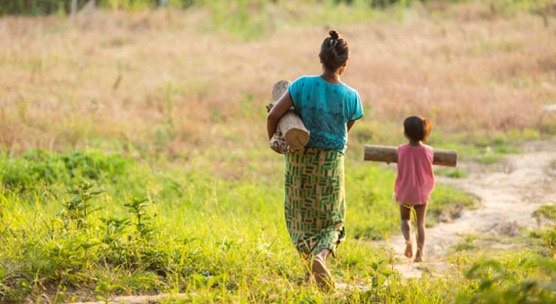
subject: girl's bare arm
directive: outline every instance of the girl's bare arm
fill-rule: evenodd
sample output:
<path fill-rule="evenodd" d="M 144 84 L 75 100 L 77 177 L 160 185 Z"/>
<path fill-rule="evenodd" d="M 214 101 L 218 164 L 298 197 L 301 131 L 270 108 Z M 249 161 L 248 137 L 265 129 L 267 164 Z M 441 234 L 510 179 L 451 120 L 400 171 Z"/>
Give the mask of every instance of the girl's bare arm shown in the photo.
<path fill-rule="evenodd" d="M 271 139 L 275 132 L 279 121 L 287 112 L 293 105 L 293 103 L 288 90 L 282 96 L 274 105 L 269 113 L 267 117 L 267 129 L 269 140 Z"/>

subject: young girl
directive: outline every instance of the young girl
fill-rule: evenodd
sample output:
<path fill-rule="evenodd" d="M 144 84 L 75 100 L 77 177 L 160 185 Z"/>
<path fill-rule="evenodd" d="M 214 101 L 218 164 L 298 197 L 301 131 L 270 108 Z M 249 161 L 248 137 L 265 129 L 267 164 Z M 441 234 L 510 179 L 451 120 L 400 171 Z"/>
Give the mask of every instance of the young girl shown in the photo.
<path fill-rule="evenodd" d="M 410 223 L 411 211 L 415 210 L 417 222 L 417 250 L 414 262 L 422 262 L 423 258 L 425 239 L 425 219 L 428 201 L 435 184 L 432 166 L 433 160 L 433 149 L 429 146 L 423 144 L 422 141 L 426 141 L 430 133 L 432 124 L 428 119 L 418 116 L 412 116 L 404 119 L 404 134 L 410 143 L 398 147 L 398 173 L 395 185 L 395 191 L 394 196 L 399 204 L 401 219 L 401 229 L 406 242 L 405 256 L 409 258 L 413 257 L 413 248 L 410 236 Z"/>

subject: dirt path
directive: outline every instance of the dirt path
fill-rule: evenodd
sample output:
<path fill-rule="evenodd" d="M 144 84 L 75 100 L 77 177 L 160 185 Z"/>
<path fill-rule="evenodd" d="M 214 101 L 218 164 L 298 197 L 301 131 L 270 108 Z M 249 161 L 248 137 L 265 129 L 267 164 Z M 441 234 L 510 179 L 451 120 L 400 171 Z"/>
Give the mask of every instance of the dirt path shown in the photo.
<path fill-rule="evenodd" d="M 160 295 L 142 296 L 124 296 L 116 297 L 108 301 L 98 301 L 84 302 L 68 303 L 71 304 L 144 304 L 167 303 L 172 303 L 172 301 L 177 301 L 181 303 L 187 299 L 187 294 L 158 294 Z"/>
<path fill-rule="evenodd" d="M 425 251 L 427 261 L 421 265 L 413 263 L 401 255 L 405 247 L 403 236 L 397 235 L 388 241 L 396 254 L 398 263 L 395 267 L 405 278 L 419 278 L 425 269 L 433 269 L 434 272 L 443 273 L 449 265 L 445 261 L 446 252 L 454 245 L 462 240 L 464 234 L 479 234 L 483 236 L 497 236 L 501 235 L 512 236 L 519 234 L 520 228 L 536 225 L 536 221 L 531 215 L 539 206 L 548 203 L 556 203 L 556 148 L 556 140 L 527 143 L 522 154 L 509 156 L 502 163 L 491 165 L 463 164 L 464 169 L 470 173 L 468 177 L 461 179 L 437 178 L 438 182 L 443 183 L 475 195 L 482 201 L 477 209 L 463 211 L 461 217 L 450 223 L 442 223 L 427 230 L 427 241 Z"/>

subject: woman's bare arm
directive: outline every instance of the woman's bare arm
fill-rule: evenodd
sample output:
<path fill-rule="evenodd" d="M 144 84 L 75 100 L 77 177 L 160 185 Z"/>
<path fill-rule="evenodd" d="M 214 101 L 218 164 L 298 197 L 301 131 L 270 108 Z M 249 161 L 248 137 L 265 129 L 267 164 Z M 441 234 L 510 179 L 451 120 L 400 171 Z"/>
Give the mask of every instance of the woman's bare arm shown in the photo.
<path fill-rule="evenodd" d="M 293 105 L 293 103 L 288 90 L 282 96 L 274 105 L 269 113 L 267 117 L 267 129 L 269 140 L 271 139 L 275 132 L 279 121 L 287 112 Z"/>
<path fill-rule="evenodd" d="M 347 126 L 347 131 L 349 132 L 350 130 L 353 126 L 355 122 L 355 120 L 351 120 L 353 121 L 348 121 Z"/>

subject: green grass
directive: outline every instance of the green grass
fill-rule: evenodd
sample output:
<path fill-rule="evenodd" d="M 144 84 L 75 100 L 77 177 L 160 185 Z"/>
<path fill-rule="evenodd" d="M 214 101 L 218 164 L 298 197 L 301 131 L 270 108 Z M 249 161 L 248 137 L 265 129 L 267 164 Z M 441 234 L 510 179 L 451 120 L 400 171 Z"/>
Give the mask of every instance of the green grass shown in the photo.
<path fill-rule="evenodd" d="M 463 178 L 467 177 L 468 173 L 464 170 L 460 168 L 451 168 L 441 167 L 439 168 L 435 168 L 434 171 L 435 175 L 439 176 L 443 176 L 453 178 Z"/>
<path fill-rule="evenodd" d="M 433 147 L 457 151 L 460 159 L 473 161 L 482 164 L 490 164 L 498 162 L 503 159 L 506 155 L 513 154 L 518 154 L 522 152 L 520 147 L 524 142 L 541 139 L 538 131 L 526 129 L 522 130 L 511 130 L 507 132 L 497 132 L 494 134 L 483 134 L 481 131 L 474 135 L 472 133 L 466 134 L 445 134 L 441 132 L 432 136 L 430 143 Z M 440 174 L 452 177 L 464 177 L 465 173 L 456 171 L 452 172 L 445 170 L 440 170 Z"/>
<path fill-rule="evenodd" d="M 64 154 L 31 151 L 18 158 L 0 157 L 1 176 L 0 207 L 1 215 L 0 232 L 0 301 L 10 303 L 38 297 L 45 292 L 54 301 L 68 301 L 79 295 L 86 298 L 104 298 L 119 294 L 143 294 L 172 291 L 189 292 L 201 301 L 292 301 L 303 298 L 320 298 L 320 293 L 312 287 L 300 285 L 303 275 L 298 256 L 290 243 L 283 219 L 282 160 L 274 159 L 271 172 L 267 176 L 259 174 L 266 169 L 254 167 L 255 172 L 240 180 L 200 170 L 162 161 L 138 163 L 117 155 L 107 155 L 93 151 L 77 151 Z M 349 233 L 348 241 L 339 248 L 339 256 L 332 267 L 339 280 L 353 284 L 363 281 L 376 282 L 390 276 L 391 260 L 389 253 L 368 243 L 369 239 L 381 239 L 398 230 L 398 209 L 391 197 L 395 173 L 373 164 L 348 162 L 346 173 L 349 213 L 346 225 Z M 448 209 L 467 200 L 466 195 L 440 186 L 433 196 L 432 210 Z M 366 300 L 372 295 L 347 293 L 336 295 L 339 302 Z M 372 297 L 382 299 L 387 291 L 374 291 Z M 191 161 L 203 167 L 204 158 Z"/>
<path fill-rule="evenodd" d="M 475 245 L 476 236 L 470 235 L 466 235 L 463 240 L 458 243 L 454 246 L 454 250 L 457 251 L 469 250 L 474 249 L 478 246 Z"/>
<path fill-rule="evenodd" d="M 553 222 L 556 222 L 556 205 L 544 205 L 539 208 L 533 213 L 533 216 L 538 219 L 543 218 Z"/>
<path fill-rule="evenodd" d="M 448 218 L 454 219 L 460 216 L 462 210 L 475 208 L 477 205 L 477 198 L 462 192 L 447 187 L 437 183 L 427 211 L 428 216 L 427 221 L 432 224 L 436 224 L 439 220 L 442 213 Z"/>
<path fill-rule="evenodd" d="M 187 302 L 313 302 L 364 303 L 414 303 L 419 300 L 427 303 L 470 302 L 477 295 L 487 298 L 518 288 L 527 280 L 537 282 L 535 296 L 549 297 L 544 288 L 548 270 L 543 268 L 553 262 L 536 257 L 536 253 L 506 256 L 491 263 L 479 258 L 459 258 L 458 269 L 446 278 L 426 277 L 419 281 L 403 281 L 392 268 L 393 258 L 389 251 L 368 241 L 384 238 L 398 230 L 398 207 L 391 197 L 395 172 L 378 165 L 348 160 L 346 170 L 348 201 L 347 240 L 338 250 L 339 258 L 332 261 L 331 268 L 337 280 L 349 287 L 327 296 L 310 285 L 303 284 L 303 270 L 288 237 L 283 218 L 282 161 L 276 156 L 269 167 L 258 166 L 240 179 L 197 168 L 206 165 L 205 155 L 192 160 L 190 166 L 161 160 L 135 162 L 121 156 L 84 150 L 61 154 L 32 151 L 20 157 L 1 156 L 0 229 L 0 303 L 18 303 L 47 296 L 53 303 L 89 299 L 105 299 L 124 294 L 154 294 L 162 292 L 184 292 L 188 294 Z M 430 220 L 433 224 L 440 213 L 472 207 L 475 198 L 439 185 L 434 192 L 430 206 Z M 486 280 L 481 269 L 506 263 L 513 263 L 504 273 L 514 273 L 512 278 L 481 289 L 481 284 Z M 477 248 L 468 239 L 461 249 L 471 253 Z M 516 260 L 535 259 L 522 267 Z"/>

